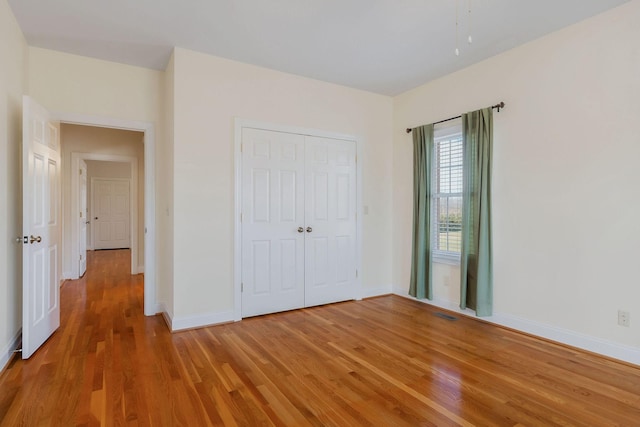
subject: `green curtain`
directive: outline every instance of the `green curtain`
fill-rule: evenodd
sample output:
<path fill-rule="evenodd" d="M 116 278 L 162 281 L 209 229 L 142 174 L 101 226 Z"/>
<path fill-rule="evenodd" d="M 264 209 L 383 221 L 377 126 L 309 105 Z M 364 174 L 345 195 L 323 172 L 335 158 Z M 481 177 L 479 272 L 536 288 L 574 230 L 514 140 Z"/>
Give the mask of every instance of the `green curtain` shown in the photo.
<path fill-rule="evenodd" d="M 432 299 L 432 253 L 430 233 L 431 213 L 431 177 L 434 136 L 433 125 L 431 124 L 414 128 L 412 132 L 413 136 L 414 156 L 413 166 L 414 178 L 414 202 L 413 225 L 412 260 L 409 295 L 421 299 L 425 298 Z"/>
<path fill-rule="evenodd" d="M 460 307 L 463 309 L 467 307 L 474 309 L 477 316 L 491 316 L 493 309 L 493 283 L 492 260 L 491 221 L 491 172 L 492 162 L 493 116 L 492 108 L 486 108 L 462 115 L 464 150 L 463 164 L 464 169 L 462 230 L 461 277 L 461 292 Z"/>

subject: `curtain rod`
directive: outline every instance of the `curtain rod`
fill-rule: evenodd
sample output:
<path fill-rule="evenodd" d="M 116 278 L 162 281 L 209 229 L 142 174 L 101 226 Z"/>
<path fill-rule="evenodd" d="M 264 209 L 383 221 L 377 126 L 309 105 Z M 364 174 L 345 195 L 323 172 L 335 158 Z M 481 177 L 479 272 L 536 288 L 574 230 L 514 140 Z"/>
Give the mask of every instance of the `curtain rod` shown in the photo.
<path fill-rule="evenodd" d="M 462 115 L 458 115 L 458 116 L 453 117 L 443 120 L 438 121 L 433 123 L 434 125 L 457 119 L 462 117 Z M 490 107 L 493 109 L 497 109 L 498 112 L 500 112 L 500 108 L 501 109 L 505 107 L 505 102 L 501 102 L 497 104 Z M 407 128 L 405 133 L 410 133 L 412 132 L 412 128 Z"/>

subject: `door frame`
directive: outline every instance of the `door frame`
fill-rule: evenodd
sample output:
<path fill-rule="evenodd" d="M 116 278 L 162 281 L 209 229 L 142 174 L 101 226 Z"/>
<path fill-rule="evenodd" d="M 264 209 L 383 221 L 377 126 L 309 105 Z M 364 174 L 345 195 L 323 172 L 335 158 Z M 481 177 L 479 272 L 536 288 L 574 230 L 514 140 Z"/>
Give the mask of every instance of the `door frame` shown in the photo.
<path fill-rule="evenodd" d="M 234 321 L 242 321 L 242 291 L 241 287 L 242 269 L 242 158 L 241 150 L 242 140 L 242 128 L 248 128 L 317 137 L 321 137 L 349 141 L 356 143 L 356 266 L 357 270 L 355 295 L 357 300 L 362 299 L 361 259 L 362 245 L 362 172 L 361 139 L 352 135 L 343 134 L 315 129 L 304 128 L 237 118 L 237 116 L 234 120 L 234 175 L 233 179 L 234 185 L 234 205 L 233 216 L 234 236 L 233 259 L 234 309 Z"/>
<path fill-rule="evenodd" d="M 88 240 L 87 229 L 88 215 L 87 215 L 89 208 L 87 197 L 89 182 L 87 178 L 88 165 L 82 160 L 80 160 L 78 168 L 80 172 L 84 171 L 85 193 L 84 202 L 80 196 L 81 192 L 79 191 L 76 199 L 78 202 L 78 211 L 82 214 L 84 214 L 82 218 L 78 219 L 79 227 L 79 232 L 77 237 L 80 256 L 76 258 L 78 261 L 78 276 L 80 277 L 86 273 L 86 268 L 87 264 L 86 259 L 86 252 L 91 249 Z M 81 249 L 84 243 L 84 272 L 80 267 L 80 263 L 79 262 L 82 256 Z M 83 220 L 84 218 L 84 228 L 85 232 L 83 244 L 80 231 L 83 227 Z M 85 208 L 84 213 L 81 209 L 83 202 Z M 83 179 L 79 178 L 79 183 Z M 81 185 L 79 184 L 78 188 L 80 189 Z"/>
<path fill-rule="evenodd" d="M 143 132 L 144 154 L 144 219 L 145 225 L 144 244 L 144 314 L 149 317 L 161 311 L 156 298 L 156 215 L 155 192 L 155 164 L 156 154 L 155 125 L 150 122 L 95 116 L 71 113 L 52 113 L 52 118 L 63 123 L 134 131 Z M 72 173 L 72 189 L 71 203 L 78 203 L 79 181 L 78 177 Z M 78 254 L 78 241 L 71 238 L 71 244 L 76 246 L 75 253 Z M 134 162 L 136 171 L 132 176 L 137 180 L 137 162 Z M 77 169 L 80 163 L 70 166 Z"/>
<path fill-rule="evenodd" d="M 85 153 L 71 152 L 71 165 L 72 171 L 78 170 L 81 160 L 90 160 L 129 163 L 131 178 L 125 179 L 130 182 L 129 195 L 130 211 L 129 215 L 130 231 L 129 243 L 131 248 L 131 275 L 143 273 L 138 267 L 138 254 L 139 250 L 138 241 L 138 172 L 137 157 L 94 153 Z M 78 208 L 80 182 L 78 174 L 71 173 L 71 212 L 77 212 Z M 77 241 L 80 233 L 81 221 L 79 217 L 72 214 L 71 235 L 72 242 Z M 71 244 L 71 258 L 77 260 L 79 256 L 79 243 Z M 72 275 L 71 279 L 75 279 L 79 278 L 79 273 L 78 266 L 74 266 L 72 270 Z M 91 227 L 91 247 L 94 248 L 94 227 Z M 92 213 L 94 207 L 90 204 Z M 93 187 L 91 191 L 93 201 Z M 93 186 L 92 181 L 88 185 Z"/>

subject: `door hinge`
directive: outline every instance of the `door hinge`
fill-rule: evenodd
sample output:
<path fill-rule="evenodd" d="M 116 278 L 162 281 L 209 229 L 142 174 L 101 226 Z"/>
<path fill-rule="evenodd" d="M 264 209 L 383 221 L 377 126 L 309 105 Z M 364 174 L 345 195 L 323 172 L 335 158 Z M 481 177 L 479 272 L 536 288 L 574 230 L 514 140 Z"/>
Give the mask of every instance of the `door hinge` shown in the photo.
<path fill-rule="evenodd" d="M 81 211 L 80 213 L 80 218 L 84 217 L 83 216 L 83 214 Z"/>
<path fill-rule="evenodd" d="M 240 144 L 240 148 L 241 154 L 243 152 L 243 148 L 244 144 L 242 143 Z"/>
<path fill-rule="evenodd" d="M 79 257 L 80 261 L 82 261 L 83 257 L 81 254 Z"/>
<path fill-rule="evenodd" d="M 358 276 L 358 271 L 356 268 L 356 279 Z"/>
<path fill-rule="evenodd" d="M 241 283 L 241 292 L 243 292 L 243 283 Z"/>
<path fill-rule="evenodd" d="M 82 175 L 82 169 L 79 169 L 79 175 Z"/>
<path fill-rule="evenodd" d="M 240 217 L 240 221 L 242 224 L 243 220 L 243 215 L 241 212 Z"/>

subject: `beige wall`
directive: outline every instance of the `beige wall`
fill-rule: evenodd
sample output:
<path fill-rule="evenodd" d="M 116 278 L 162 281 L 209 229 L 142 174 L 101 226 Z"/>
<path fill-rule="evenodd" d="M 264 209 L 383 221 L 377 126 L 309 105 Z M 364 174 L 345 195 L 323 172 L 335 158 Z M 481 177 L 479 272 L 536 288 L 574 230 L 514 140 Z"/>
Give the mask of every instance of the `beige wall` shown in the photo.
<path fill-rule="evenodd" d="M 161 113 L 161 90 L 162 72 L 44 49 L 29 46 L 29 94 L 44 106 L 54 113 L 74 113 L 158 123 Z"/>
<path fill-rule="evenodd" d="M 15 241 L 16 237 L 22 234 L 21 217 L 22 208 L 21 189 L 21 167 L 22 101 L 22 96 L 26 90 L 27 45 L 6 0 L 0 0 L 0 371 L 4 366 L 21 329 L 22 321 L 22 272 L 21 268 L 22 246 Z"/>
<path fill-rule="evenodd" d="M 88 170 L 87 175 L 89 179 L 94 177 L 99 178 L 118 178 L 131 179 L 131 168 L 129 163 L 113 161 L 86 160 Z M 144 137 L 140 133 L 140 140 Z M 136 141 L 141 144 L 143 141 Z"/>
<path fill-rule="evenodd" d="M 411 140 L 403 128 L 424 124 L 502 101 L 506 101 L 506 109 L 494 115 L 493 213 L 495 312 L 636 348 L 640 347 L 640 283 L 637 275 L 640 207 L 638 195 L 640 147 L 637 126 L 640 115 L 640 2 L 635 1 L 410 91 L 394 98 L 394 142 L 393 177 L 394 181 L 393 268 L 394 284 L 400 292 L 407 293 L 409 278 L 412 195 Z M 459 271 L 440 264 L 436 269 L 434 296 L 441 301 L 458 303 Z M 631 328 L 617 326 L 617 309 L 631 310 Z"/>
<path fill-rule="evenodd" d="M 137 158 L 138 172 L 138 198 L 137 207 L 138 229 L 138 266 L 144 266 L 144 156 L 143 133 L 138 132 L 87 126 L 72 125 L 62 123 L 61 127 L 62 167 L 63 229 L 63 270 L 65 277 L 69 277 L 72 270 L 71 243 L 72 214 L 71 209 L 71 161 L 72 153 L 88 153 L 106 155 L 117 155 Z M 91 177 L 91 170 L 101 176 L 107 172 L 115 178 L 114 174 L 122 174 L 118 167 L 108 164 L 114 162 L 87 162 L 88 167 L 93 166 L 87 176 Z M 88 206 L 90 210 L 90 189 L 91 181 L 88 180 Z M 128 162 L 124 168 L 129 169 Z"/>
<path fill-rule="evenodd" d="M 391 218 L 391 131 L 392 103 L 391 98 L 244 64 L 182 49 L 174 49 L 174 252 L 175 316 L 180 317 L 225 312 L 233 310 L 233 184 L 233 136 L 234 117 L 354 135 L 361 139 L 363 154 L 363 203 L 369 207 L 369 214 L 363 218 L 363 286 L 371 290 L 383 288 L 390 290 L 391 272 L 390 263 L 382 260 L 390 260 Z"/>

